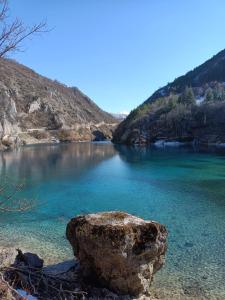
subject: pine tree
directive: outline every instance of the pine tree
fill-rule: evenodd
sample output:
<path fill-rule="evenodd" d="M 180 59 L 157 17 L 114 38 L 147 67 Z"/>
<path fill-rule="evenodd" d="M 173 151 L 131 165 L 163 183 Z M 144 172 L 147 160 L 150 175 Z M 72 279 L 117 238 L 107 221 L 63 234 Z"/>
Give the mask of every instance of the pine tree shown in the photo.
<path fill-rule="evenodd" d="M 221 99 L 219 100 L 224 101 L 225 101 L 225 92 L 223 88 L 221 94 Z"/>
<path fill-rule="evenodd" d="M 206 102 L 210 102 L 214 101 L 214 96 L 213 92 L 211 88 L 208 88 L 206 92 L 205 99 Z"/>
<path fill-rule="evenodd" d="M 195 98 L 193 91 L 194 90 L 190 87 L 187 87 L 187 85 L 183 93 L 179 96 L 178 100 L 178 104 L 179 103 L 186 105 L 192 105 L 196 103 Z"/>

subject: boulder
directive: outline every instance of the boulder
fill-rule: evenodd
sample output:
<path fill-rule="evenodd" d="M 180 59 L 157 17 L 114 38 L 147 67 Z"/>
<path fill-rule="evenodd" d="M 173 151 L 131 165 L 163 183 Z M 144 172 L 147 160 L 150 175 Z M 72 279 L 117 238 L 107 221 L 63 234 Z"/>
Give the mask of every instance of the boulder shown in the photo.
<path fill-rule="evenodd" d="M 36 254 L 28 252 L 24 253 L 19 249 L 17 249 L 18 254 L 17 255 L 15 260 L 15 264 L 16 266 L 21 265 L 21 264 L 29 267 L 29 268 L 40 269 L 44 266 L 43 265 L 44 261 Z"/>
<path fill-rule="evenodd" d="M 67 237 L 73 248 L 75 257 L 79 258 L 82 274 L 85 278 L 93 281 L 94 279 L 102 286 L 106 287 L 119 294 L 124 294 L 133 296 L 150 295 L 150 286 L 154 273 L 160 269 L 164 263 L 166 248 L 167 250 L 167 231 L 165 226 L 153 221 L 147 221 L 123 212 L 104 212 L 102 213 L 91 214 L 75 217 L 68 223 L 66 233 Z"/>
<path fill-rule="evenodd" d="M 2 137 L 1 144 L 7 148 L 13 148 L 17 147 L 20 144 L 20 140 L 19 140 L 18 136 L 5 135 Z"/>

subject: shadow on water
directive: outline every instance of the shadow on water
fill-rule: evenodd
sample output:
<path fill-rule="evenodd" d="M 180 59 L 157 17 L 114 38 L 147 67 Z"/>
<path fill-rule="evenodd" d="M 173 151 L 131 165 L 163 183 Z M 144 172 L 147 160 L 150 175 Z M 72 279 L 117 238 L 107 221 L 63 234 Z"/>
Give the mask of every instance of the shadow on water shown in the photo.
<path fill-rule="evenodd" d="M 127 161 L 145 160 L 149 160 L 159 157 L 160 160 L 171 158 L 177 155 L 181 156 L 185 156 L 189 154 L 193 154 L 193 160 L 197 159 L 199 161 L 206 162 L 208 154 L 212 154 L 216 156 L 220 156 L 223 159 L 225 159 L 225 147 L 219 147 L 213 146 L 209 147 L 197 146 L 183 146 L 173 147 L 169 146 L 165 147 L 157 147 L 153 145 L 145 146 L 139 146 L 115 145 L 114 147 L 118 152 L 121 158 Z M 203 154 L 200 156 L 194 156 L 194 154 Z"/>

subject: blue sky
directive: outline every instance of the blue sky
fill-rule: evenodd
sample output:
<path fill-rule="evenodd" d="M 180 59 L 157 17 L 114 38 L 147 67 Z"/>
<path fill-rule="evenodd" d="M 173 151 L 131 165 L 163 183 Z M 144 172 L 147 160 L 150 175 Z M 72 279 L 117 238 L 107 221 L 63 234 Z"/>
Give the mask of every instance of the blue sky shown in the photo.
<path fill-rule="evenodd" d="M 77 86 L 92 99 L 103 109 L 110 112 L 118 112 L 129 111 L 141 103 L 157 89 L 205 61 L 225 47 L 225 0 L 82 0 L 10 0 L 11 14 L 20 18 L 29 25 L 47 18 L 48 26 L 54 30 L 26 41 L 23 46 L 26 51 L 13 55 L 15 59 L 43 75 L 60 81 L 70 86 Z"/>

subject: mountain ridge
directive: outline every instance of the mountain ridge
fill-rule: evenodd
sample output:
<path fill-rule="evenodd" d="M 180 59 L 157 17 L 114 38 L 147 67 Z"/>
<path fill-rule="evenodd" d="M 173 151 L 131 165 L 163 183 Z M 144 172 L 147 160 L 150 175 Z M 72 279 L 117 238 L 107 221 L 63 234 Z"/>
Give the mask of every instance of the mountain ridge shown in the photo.
<path fill-rule="evenodd" d="M 143 102 L 146 103 L 151 100 L 159 97 L 162 96 L 162 89 L 165 92 L 173 91 L 174 88 L 177 88 L 177 92 L 181 92 L 187 85 L 189 86 L 196 87 L 205 83 L 209 82 L 209 80 L 203 80 L 204 78 L 204 73 L 206 73 L 205 68 L 211 68 L 214 63 L 215 66 L 218 61 L 218 59 L 220 59 L 224 60 L 224 64 L 222 67 L 224 72 L 225 72 L 225 49 L 219 52 L 203 63 L 193 69 L 178 77 L 173 80 L 175 81 L 170 82 L 166 85 L 163 87 L 158 89 L 148 98 Z M 200 83 L 195 76 L 195 74 L 199 72 L 203 72 L 201 77 L 202 79 Z M 210 81 L 218 80 L 218 73 L 213 79 L 214 74 L 213 73 Z M 222 78 L 225 80 L 225 73 Z M 181 82 L 184 80 L 185 81 L 185 85 Z M 186 78 L 190 78 L 187 82 Z"/>
<path fill-rule="evenodd" d="M 139 106 L 131 112 L 125 120 L 120 123 L 114 134 L 113 139 L 114 143 L 125 143 L 129 144 L 140 143 L 151 143 L 161 139 L 165 139 L 181 141 L 187 140 L 202 143 L 225 143 L 225 135 L 223 131 L 225 127 L 221 111 L 225 111 L 225 50 L 222 50 L 204 63 L 157 90 Z M 191 98 L 193 96 L 192 103 L 185 102 L 185 90 Z M 209 128 L 214 125 L 214 129 Z M 216 115 L 221 116 L 217 119 Z M 181 126 L 181 130 L 177 129 Z"/>
<path fill-rule="evenodd" d="M 111 138 L 113 128 L 117 123 L 116 119 L 108 113 L 102 110 L 87 96 L 76 87 L 69 87 L 55 80 L 50 79 L 37 73 L 31 69 L 15 61 L 1 58 L 0 63 L 0 140 L 6 145 L 14 142 L 15 138 L 21 143 L 27 144 L 58 140 L 63 141 L 93 140 L 100 139 Z"/>

